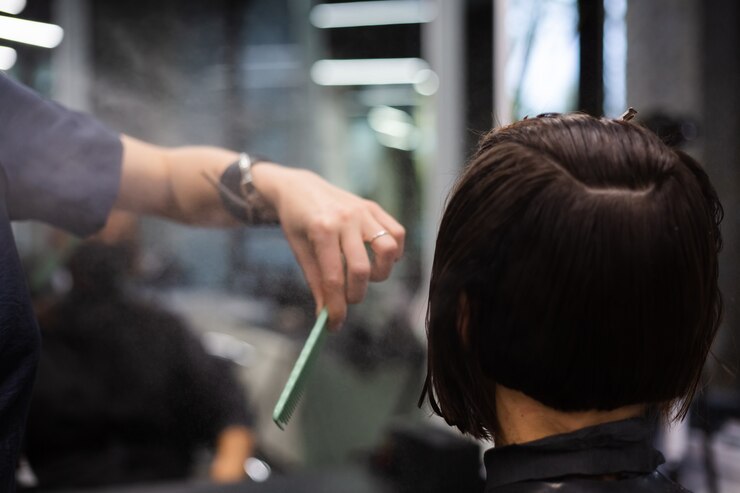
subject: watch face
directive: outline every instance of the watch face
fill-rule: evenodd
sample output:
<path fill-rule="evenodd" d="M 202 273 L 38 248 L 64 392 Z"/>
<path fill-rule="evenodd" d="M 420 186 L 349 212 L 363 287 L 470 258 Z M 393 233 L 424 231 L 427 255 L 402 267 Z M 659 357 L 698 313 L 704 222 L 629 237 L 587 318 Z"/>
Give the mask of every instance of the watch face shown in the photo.
<path fill-rule="evenodd" d="M 252 182 L 251 167 L 252 161 L 247 153 L 241 153 L 238 161 L 238 165 L 241 173 L 241 181 L 242 187 Z"/>

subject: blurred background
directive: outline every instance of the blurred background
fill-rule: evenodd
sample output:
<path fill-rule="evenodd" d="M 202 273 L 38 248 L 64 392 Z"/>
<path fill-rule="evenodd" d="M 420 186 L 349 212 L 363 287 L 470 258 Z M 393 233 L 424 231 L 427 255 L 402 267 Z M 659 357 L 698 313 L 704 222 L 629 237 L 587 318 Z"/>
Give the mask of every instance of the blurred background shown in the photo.
<path fill-rule="evenodd" d="M 389 281 L 371 288 L 366 302 L 352 308 L 345 328 L 328 342 L 302 404 L 285 433 L 271 423 L 272 408 L 313 321 L 313 301 L 279 228 L 224 230 L 192 229 L 152 219 L 128 218 L 113 236 L 133 251 L 126 268 L 126 284 L 178 318 L 198 336 L 208 354 L 230 362 L 252 414 L 258 462 L 251 462 L 250 482 L 233 491 L 387 491 L 430 478 L 398 477 L 399 472 L 426 469 L 468 471 L 474 486 L 478 479 L 478 446 L 449 435 L 416 403 L 424 373 L 424 302 L 437 222 L 447 191 L 481 134 L 496 125 L 547 112 L 583 111 L 617 118 L 630 105 L 639 111 L 638 118 L 672 145 L 681 146 L 705 164 L 725 207 L 721 281 L 726 303 L 725 319 L 689 424 L 672 430 L 662 439 L 670 473 L 696 491 L 740 491 L 740 379 L 740 311 L 740 90 L 740 4 L 732 0 L 401 0 L 341 2 L 314 0 L 129 0 L 123 3 L 82 0 L 0 0 L 0 70 L 67 106 L 93 114 L 117 130 L 162 145 L 211 144 L 263 155 L 277 162 L 313 169 L 337 184 L 381 204 L 407 227 L 407 252 Z M 73 278 L 68 262 L 79 242 L 43 225 L 20 223 L 13 226 L 39 312 L 70 291 Z M 188 488 L 207 478 L 208 446 L 195 460 Z M 29 487 L 40 488 L 31 460 L 24 462 L 23 478 Z M 445 491 L 445 473 L 418 491 Z M 415 466 L 398 466 L 412 454 Z"/>

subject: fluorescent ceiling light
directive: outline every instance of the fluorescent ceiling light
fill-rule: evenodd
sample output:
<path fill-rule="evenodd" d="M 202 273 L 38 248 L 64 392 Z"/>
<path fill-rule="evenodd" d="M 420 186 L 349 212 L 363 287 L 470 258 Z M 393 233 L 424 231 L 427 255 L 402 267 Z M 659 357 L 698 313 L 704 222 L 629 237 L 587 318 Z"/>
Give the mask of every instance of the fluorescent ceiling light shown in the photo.
<path fill-rule="evenodd" d="M 327 86 L 380 85 L 397 84 L 412 84 L 418 81 L 419 72 L 430 69 L 428 65 L 424 60 L 417 58 L 386 58 L 383 59 L 318 60 L 311 68 L 311 78 L 317 84 Z"/>
<path fill-rule="evenodd" d="M 335 28 L 365 26 L 426 23 L 432 21 L 436 16 L 436 4 L 428 0 L 388 0 L 386 1 L 374 1 L 322 4 L 316 6 L 311 10 L 310 17 L 311 23 L 318 28 Z"/>
<path fill-rule="evenodd" d="M 26 0 L 0 0 L 0 11 L 8 13 L 14 15 L 18 14 L 25 8 L 26 4 Z"/>
<path fill-rule="evenodd" d="M 57 25 L 38 22 L 4 16 L 0 16 L 0 38 L 26 44 L 48 48 L 54 48 L 60 43 L 63 37 L 63 29 Z"/>
<path fill-rule="evenodd" d="M 17 54 L 15 50 L 8 47 L 0 46 L 0 70 L 9 70 L 15 63 L 17 59 Z"/>

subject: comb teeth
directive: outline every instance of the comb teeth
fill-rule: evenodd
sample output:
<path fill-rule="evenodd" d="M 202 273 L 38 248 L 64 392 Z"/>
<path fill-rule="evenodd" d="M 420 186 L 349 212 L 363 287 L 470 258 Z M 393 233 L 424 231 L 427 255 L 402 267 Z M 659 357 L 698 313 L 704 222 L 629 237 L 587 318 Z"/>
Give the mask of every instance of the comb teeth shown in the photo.
<path fill-rule="evenodd" d="M 294 413 L 305 390 L 306 382 L 325 338 L 328 313 L 325 307 L 320 313 L 312 330 L 292 370 L 273 412 L 273 420 L 280 429 L 284 429 Z"/>
<path fill-rule="evenodd" d="M 305 391 L 305 387 L 301 386 L 292 393 L 292 398 L 286 403 L 283 411 L 275 421 L 278 426 L 282 429 L 284 429 L 284 426 L 288 423 L 292 416 L 295 412 L 300 402 Z"/>

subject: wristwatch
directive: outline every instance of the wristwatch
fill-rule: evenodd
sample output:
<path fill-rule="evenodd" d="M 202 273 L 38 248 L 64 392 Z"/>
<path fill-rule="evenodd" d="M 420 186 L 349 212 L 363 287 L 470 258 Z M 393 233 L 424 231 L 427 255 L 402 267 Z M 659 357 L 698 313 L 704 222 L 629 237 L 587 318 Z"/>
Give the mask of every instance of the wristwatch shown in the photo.
<path fill-rule="evenodd" d="M 219 189 L 222 201 L 226 209 L 235 217 L 245 223 L 253 225 L 260 225 L 279 224 L 279 219 L 274 208 L 266 202 L 253 183 L 252 167 L 261 162 L 269 162 L 269 160 L 261 157 L 251 156 L 246 153 L 241 153 L 238 160 L 227 168 L 221 177 Z"/>

